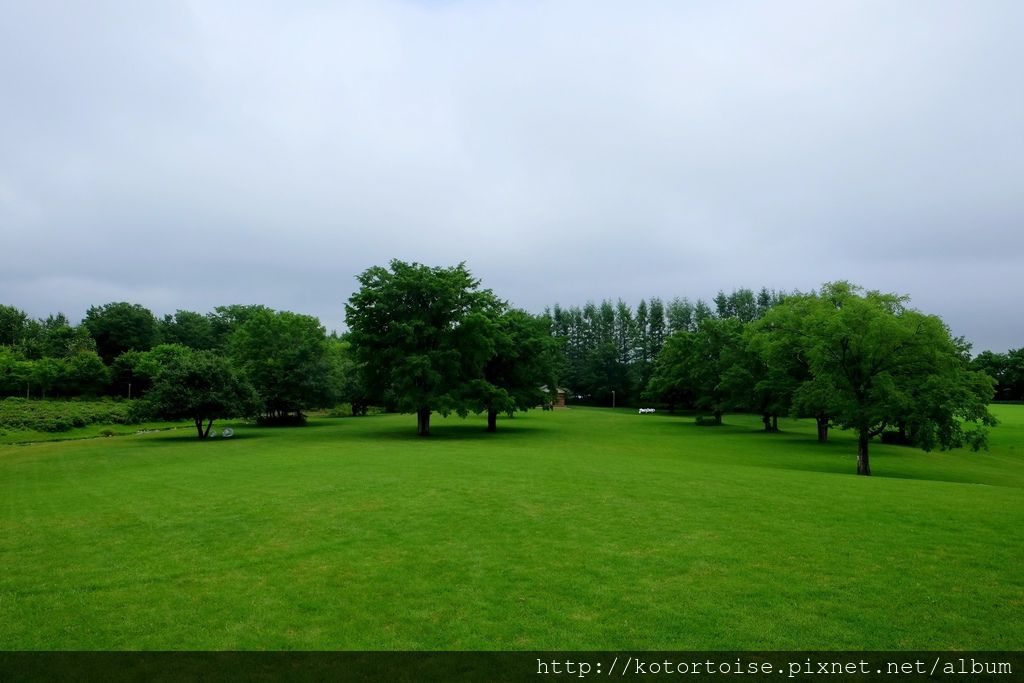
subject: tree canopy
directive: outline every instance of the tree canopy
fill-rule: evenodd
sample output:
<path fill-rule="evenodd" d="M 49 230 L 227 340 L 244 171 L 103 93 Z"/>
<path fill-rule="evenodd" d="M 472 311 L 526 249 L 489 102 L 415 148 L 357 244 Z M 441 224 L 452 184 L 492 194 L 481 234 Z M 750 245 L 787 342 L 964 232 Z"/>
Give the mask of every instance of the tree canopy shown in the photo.
<path fill-rule="evenodd" d="M 511 414 L 517 411 L 524 411 L 550 401 L 550 396 L 544 391 L 555 387 L 555 342 L 550 333 L 550 323 L 547 318 L 534 316 L 522 310 L 513 309 L 502 312 L 495 320 L 491 330 L 493 337 L 493 353 L 484 365 L 482 376 L 470 384 L 470 391 L 479 404 L 478 408 L 488 414 L 488 431 L 496 431 L 496 418 L 499 413 Z"/>
<path fill-rule="evenodd" d="M 868 447 L 870 440 L 888 429 L 908 430 L 911 442 L 925 449 L 984 445 L 985 425 L 995 424 L 986 406 L 992 395 L 992 381 L 984 373 L 968 370 L 965 351 L 938 317 L 923 314 L 906 306 L 906 297 L 863 290 L 843 281 L 825 285 L 819 293 L 792 296 L 768 312 L 758 325 L 765 334 L 777 334 L 795 340 L 808 367 L 809 379 L 815 393 L 825 392 L 833 420 L 840 428 L 856 430 L 858 437 L 858 474 L 870 475 Z"/>
<path fill-rule="evenodd" d="M 983 352 L 973 359 L 970 367 L 984 372 L 995 380 L 995 399 L 1005 401 L 1024 401 L 1024 348 L 1012 349 L 1005 353 Z"/>
<path fill-rule="evenodd" d="M 233 333 L 230 343 L 231 356 L 253 385 L 261 400 L 261 417 L 264 422 L 283 424 L 303 421 L 302 409 L 322 406 L 328 398 L 328 374 L 326 332 L 315 317 L 284 311 L 277 312 L 262 307 L 248 312 L 245 320 Z"/>
<path fill-rule="evenodd" d="M 157 319 L 150 310 L 138 304 L 131 304 L 124 301 L 89 308 L 83 321 L 84 325 L 96 342 L 96 349 L 104 362 L 109 364 L 116 357 L 122 353 L 130 350 L 147 351 L 159 342 Z"/>
<path fill-rule="evenodd" d="M 258 403 L 258 399 L 252 387 L 231 365 L 227 359 L 212 352 L 187 350 L 168 357 L 167 363 L 161 369 L 154 384 L 144 400 L 148 412 L 154 416 L 166 419 L 188 419 L 193 421 L 199 438 L 208 438 L 213 422 L 217 419 L 248 416 L 254 413 Z"/>
<path fill-rule="evenodd" d="M 350 342 L 363 371 L 366 390 L 376 400 L 417 414 L 417 434 L 427 436 L 432 411 L 466 414 L 477 405 L 477 396 L 465 389 L 469 383 L 482 378 L 484 365 L 495 352 L 494 330 L 496 314 L 502 305 L 490 290 L 482 289 L 463 263 L 453 267 L 435 267 L 392 260 L 387 268 L 379 266 L 369 268 L 357 278 L 361 286 L 351 297 L 345 307 Z"/>

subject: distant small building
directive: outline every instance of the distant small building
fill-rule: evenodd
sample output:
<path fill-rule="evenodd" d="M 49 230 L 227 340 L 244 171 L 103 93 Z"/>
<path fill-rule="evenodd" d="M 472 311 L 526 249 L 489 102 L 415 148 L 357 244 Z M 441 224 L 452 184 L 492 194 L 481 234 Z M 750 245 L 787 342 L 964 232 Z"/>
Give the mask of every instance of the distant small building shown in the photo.
<path fill-rule="evenodd" d="M 558 388 L 555 393 L 555 397 L 553 403 L 553 407 L 558 408 L 562 408 L 566 407 L 566 402 L 567 390 L 562 388 Z"/>
<path fill-rule="evenodd" d="M 562 408 L 566 407 L 566 397 L 569 390 L 562 388 L 557 388 L 555 391 L 550 403 L 550 407 L 557 408 Z M 551 395 L 551 392 L 546 384 L 539 388 L 546 394 Z"/>

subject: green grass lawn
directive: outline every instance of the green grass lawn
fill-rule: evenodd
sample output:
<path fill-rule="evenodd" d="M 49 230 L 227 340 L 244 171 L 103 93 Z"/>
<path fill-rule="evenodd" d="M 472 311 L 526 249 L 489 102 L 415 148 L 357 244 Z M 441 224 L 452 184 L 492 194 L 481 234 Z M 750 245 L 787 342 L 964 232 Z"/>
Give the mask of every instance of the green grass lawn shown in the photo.
<path fill-rule="evenodd" d="M 822 446 L 813 437 L 813 421 L 782 421 L 783 434 L 763 434 L 755 416 L 728 416 L 722 428 L 696 427 L 690 418 L 584 408 L 529 413 L 499 422 L 499 434 L 486 434 L 483 418 L 435 420 L 431 439 L 415 438 L 415 416 L 319 419 L 304 428 L 267 429 L 238 425 L 236 437 L 200 442 L 187 430 L 89 440 L 0 447 L 0 649 L 1021 649 L 1024 639 L 1024 406 L 998 406 L 990 453 L 930 453 L 873 444 L 871 478 L 855 476 L 855 441 L 842 432 Z"/>

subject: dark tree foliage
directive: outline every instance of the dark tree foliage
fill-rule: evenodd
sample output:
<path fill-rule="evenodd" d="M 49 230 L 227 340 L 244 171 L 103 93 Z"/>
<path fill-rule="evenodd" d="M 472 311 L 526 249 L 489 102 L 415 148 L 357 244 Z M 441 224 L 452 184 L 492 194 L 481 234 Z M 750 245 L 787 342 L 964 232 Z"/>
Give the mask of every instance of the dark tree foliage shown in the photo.
<path fill-rule="evenodd" d="M 213 348 L 228 353 L 231 339 L 235 331 L 255 314 L 262 311 L 271 311 L 268 307 L 259 304 L 251 305 L 234 304 L 232 305 L 215 307 L 214 312 L 206 315 L 210 322 L 211 344 Z"/>
<path fill-rule="evenodd" d="M 96 343 L 84 325 L 73 327 L 64 314 L 58 313 L 40 321 L 36 327 L 37 343 L 41 356 L 46 357 L 68 358 L 82 352 L 93 352 L 97 351 Z"/>
<path fill-rule="evenodd" d="M 721 290 L 714 299 L 717 310 L 717 317 L 722 318 L 735 318 L 744 323 L 750 322 L 756 318 L 758 312 L 754 294 L 751 289 L 741 288 L 727 296 Z"/>
<path fill-rule="evenodd" d="M 770 323 L 758 321 L 748 326 L 745 333 L 748 349 L 757 355 L 767 368 L 759 382 L 762 390 L 769 393 L 786 406 L 779 413 L 815 418 L 818 440 L 825 443 L 836 409 L 836 390 L 830 377 L 817 377 L 812 374 L 809 353 L 802 331 L 801 320 L 810 314 L 813 300 L 798 295 L 789 304 L 774 311 Z"/>
<path fill-rule="evenodd" d="M 182 344 L 160 344 L 147 352 L 129 351 L 118 356 L 110 366 L 112 393 L 131 398 L 141 398 L 150 388 L 163 367 L 177 362 L 191 350 Z"/>
<path fill-rule="evenodd" d="M 483 366 L 483 376 L 467 385 L 472 399 L 478 402 L 477 409 L 488 414 L 487 432 L 495 432 L 499 412 L 510 416 L 517 411 L 524 411 L 550 401 L 548 390 L 555 387 L 555 342 L 550 333 L 550 320 L 546 317 L 538 317 L 517 309 L 503 311 L 494 319 L 492 329 L 493 353 Z"/>
<path fill-rule="evenodd" d="M 662 391 L 666 384 L 664 374 L 654 387 L 651 382 L 656 371 L 655 362 L 670 336 L 682 332 L 696 332 L 703 322 L 714 319 L 734 319 L 744 323 L 755 320 L 785 298 L 782 293 L 762 288 L 758 295 L 748 289 L 734 290 L 731 294 L 719 293 L 715 300 L 718 313 L 700 299 L 694 303 L 684 298 L 675 298 L 666 305 L 657 297 L 640 301 L 635 310 L 622 301 L 589 302 L 582 307 L 563 308 L 557 304 L 547 311 L 552 320 L 552 333 L 558 341 L 560 351 L 557 366 L 561 384 L 585 401 L 602 405 L 611 405 L 614 397 L 616 405 L 631 405 L 640 400 L 661 400 L 666 396 L 678 397 L 678 391 Z"/>
<path fill-rule="evenodd" d="M 735 318 L 744 323 L 749 323 L 762 317 L 773 307 L 785 299 L 785 294 L 763 288 L 755 295 L 752 290 L 745 288 L 738 288 L 728 295 L 720 291 L 714 300 L 716 305 L 716 313 L 718 318 Z"/>
<path fill-rule="evenodd" d="M 30 372 L 30 366 L 21 354 L 8 346 L 0 345 L 0 395 L 8 396 L 13 395 L 25 395 Z"/>
<path fill-rule="evenodd" d="M 118 302 L 88 308 L 83 324 L 95 341 L 97 350 L 105 363 L 109 363 L 120 354 L 130 350 L 147 351 L 159 342 L 157 321 L 153 313 L 141 305 L 124 302 Z"/>
<path fill-rule="evenodd" d="M 379 266 L 369 268 L 357 278 L 361 286 L 345 306 L 350 341 L 363 370 L 366 389 L 377 402 L 395 405 L 400 411 L 417 413 L 417 434 L 428 436 L 431 412 L 468 414 L 478 403 L 465 386 L 482 377 L 484 365 L 494 354 L 493 321 L 502 305 L 489 290 L 484 290 L 463 263 L 453 267 L 434 267 L 392 260 L 387 268 Z"/>
<path fill-rule="evenodd" d="M 647 386 L 647 395 L 652 399 L 667 404 L 670 410 L 674 410 L 677 405 L 689 406 L 694 404 L 694 387 L 690 377 L 693 337 L 691 332 L 681 330 L 669 336 L 661 352 L 655 361 L 652 375 Z"/>
<path fill-rule="evenodd" d="M 984 372 L 995 381 L 995 401 L 1024 401 L 1024 348 L 1010 350 L 1006 353 L 994 353 L 990 351 L 985 351 L 979 354 L 971 362 L 972 369 Z"/>
<path fill-rule="evenodd" d="M 62 360 L 51 358 L 41 358 L 30 363 L 27 379 L 40 393 L 41 398 L 53 397 L 56 390 L 64 381 L 66 373 L 66 365 Z"/>
<path fill-rule="evenodd" d="M 160 337 L 163 343 L 178 344 L 199 350 L 209 350 L 217 347 L 218 337 L 215 333 L 213 316 L 205 315 L 191 311 L 179 310 L 172 315 L 165 315 L 159 325 Z"/>
<path fill-rule="evenodd" d="M 231 357 L 253 385 L 261 401 L 260 419 L 267 424 L 301 424 L 303 420 L 302 409 L 322 406 L 327 402 L 329 394 L 326 332 L 317 319 L 311 316 L 260 308 L 253 311 L 234 332 L 230 341 Z"/>
<path fill-rule="evenodd" d="M 108 386 L 110 379 L 110 372 L 97 353 L 93 351 L 80 351 L 67 358 L 65 362 L 66 367 L 64 381 L 67 393 L 93 396 L 98 395 Z"/>
<path fill-rule="evenodd" d="M 560 385 L 566 385 L 574 395 L 582 396 L 585 400 L 602 405 L 612 405 L 613 397 L 618 405 L 628 405 L 637 399 L 653 368 L 653 360 L 663 345 L 665 325 L 663 307 L 658 299 L 652 299 L 650 304 L 642 300 L 635 313 L 623 302 L 604 301 L 599 305 L 590 302 L 583 307 L 562 308 L 556 304 L 550 311 L 551 332 L 558 344 L 559 357 L 556 363 Z"/>
<path fill-rule="evenodd" d="M 722 370 L 719 385 L 728 405 L 728 410 L 760 414 L 766 432 L 778 432 L 778 416 L 788 413 L 792 400 L 792 388 L 788 383 L 782 382 L 775 375 L 776 369 L 769 366 L 761 355 L 751 345 L 749 339 L 750 325 L 741 325 L 738 337 L 721 352 Z"/>
<path fill-rule="evenodd" d="M 352 416 L 367 415 L 371 399 L 363 381 L 363 373 L 347 335 L 340 337 L 332 334 L 328 337 L 326 359 L 328 370 L 328 389 L 330 404 L 348 403 L 351 407 Z"/>
<path fill-rule="evenodd" d="M 693 331 L 696 326 L 694 317 L 695 309 L 694 305 L 687 299 L 678 297 L 670 301 L 665 310 L 667 321 L 667 330 L 669 335 L 679 332 L 684 332 Z M 658 356 L 655 352 L 654 357 Z"/>
<path fill-rule="evenodd" d="M 784 336 L 798 344 L 809 368 L 809 382 L 819 400 L 826 399 L 835 425 L 858 433 L 858 474 L 870 475 L 869 441 L 890 428 L 902 428 L 912 435 L 912 442 L 924 449 L 970 446 L 975 449 L 985 446 L 985 425 L 995 424 L 986 406 L 992 395 L 992 381 L 986 374 L 968 369 L 964 345 L 953 338 L 941 320 L 906 307 L 906 298 L 874 291 L 865 292 L 845 282 L 826 284 L 818 294 L 794 295 L 770 311 L 760 323 L 763 334 Z"/>
<path fill-rule="evenodd" d="M 654 359 L 660 352 L 665 342 L 666 336 L 666 325 L 665 308 L 660 298 L 652 297 L 649 301 L 648 329 L 647 336 L 649 344 L 648 353 Z"/>
<path fill-rule="evenodd" d="M 253 415 L 257 409 L 258 399 L 252 387 L 232 366 L 228 359 L 209 351 L 194 351 L 188 349 L 172 357 L 161 370 L 152 388 L 144 399 L 146 411 L 150 415 L 165 419 L 189 419 L 194 423 L 199 439 L 208 438 L 214 420 Z"/>
<path fill-rule="evenodd" d="M 23 311 L 12 306 L 6 305 L 0 305 L 0 345 L 9 346 L 13 346 L 20 343 L 24 336 L 26 326 L 29 320 L 28 315 Z"/>
<path fill-rule="evenodd" d="M 709 411 L 713 414 L 715 423 L 721 423 L 722 413 L 736 405 L 736 389 L 723 382 L 723 377 L 737 355 L 742 343 L 742 322 L 733 318 L 724 319 L 708 318 L 701 322 L 695 332 L 681 334 L 686 336 L 686 354 L 683 358 L 685 365 L 681 368 L 693 394 L 693 405 L 699 409 Z"/>

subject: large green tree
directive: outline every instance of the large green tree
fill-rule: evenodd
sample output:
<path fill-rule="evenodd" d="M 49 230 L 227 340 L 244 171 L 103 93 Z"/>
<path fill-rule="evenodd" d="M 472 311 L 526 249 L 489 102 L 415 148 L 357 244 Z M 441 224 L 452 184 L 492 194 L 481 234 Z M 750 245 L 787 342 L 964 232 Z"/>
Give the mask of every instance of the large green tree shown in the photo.
<path fill-rule="evenodd" d="M 233 304 L 225 306 L 216 306 L 213 313 L 207 314 L 210 323 L 211 343 L 213 348 L 226 353 L 229 349 L 231 340 L 236 330 L 258 312 L 273 310 L 260 304 L 247 305 L 243 304 Z"/>
<path fill-rule="evenodd" d="M 328 385 L 327 343 L 325 330 L 315 317 L 284 311 L 277 312 L 264 308 L 252 311 L 233 334 L 230 343 L 231 355 L 255 388 L 261 399 L 261 417 L 264 422 L 279 424 L 302 423 L 302 409 L 324 405 L 329 396 Z"/>
<path fill-rule="evenodd" d="M 25 360 L 22 354 L 8 346 L 0 345 L 0 395 L 26 395 L 31 379 L 32 366 L 30 362 Z"/>
<path fill-rule="evenodd" d="M 63 382 L 66 372 L 66 363 L 59 359 L 46 357 L 30 362 L 31 373 L 29 378 L 32 384 L 39 389 L 41 398 L 46 398 L 48 393 L 51 394 Z"/>
<path fill-rule="evenodd" d="M 68 357 L 64 362 L 66 368 L 64 380 L 67 392 L 81 395 L 97 395 L 106 389 L 110 381 L 110 372 L 97 353 L 93 351 L 80 351 Z"/>
<path fill-rule="evenodd" d="M 191 350 L 184 345 L 163 343 L 146 352 L 136 351 L 129 351 L 118 356 L 110 366 L 111 382 L 114 393 L 137 398 L 143 396 L 153 383 L 163 367 L 179 360 Z"/>
<path fill-rule="evenodd" d="M 667 340 L 657 360 L 647 392 L 650 397 L 670 404 L 687 403 L 712 413 L 716 423 L 720 423 L 723 412 L 746 400 L 739 398 L 740 390 L 736 385 L 737 380 L 723 382 L 727 371 L 731 370 L 740 352 L 743 324 L 736 318 L 721 319 L 709 317 L 703 319 L 694 331 L 681 331 L 673 333 Z"/>
<path fill-rule="evenodd" d="M 869 440 L 904 421 L 917 435 L 916 443 L 926 449 L 984 445 L 986 425 L 995 424 L 986 406 L 992 395 L 992 381 L 985 373 L 968 370 L 964 350 L 940 319 L 909 308 L 905 297 L 873 291 L 866 292 L 846 282 L 826 284 L 819 293 L 791 296 L 768 312 L 762 322 L 765 332 L 790 335 L 799 340 L 812 379 L 820 391 L 827 388 L 835 425 L 858 433 L 858 474 L 870 475 Z"/>
<path fill-rule="evenodd" d="M 487 431 L 495 432 L 499 412 L 510 415 L 517 411 L 524 411 L 550 401 L 550 395 L 545 392 L 545 386 L 549 390 L 555 386 L 555 363 L 556 343 L 550 333 L 550 321 L 545 317 L 538 317 L 521 310 L 513 309 L 502 312 L 494 322 L 491 332 L 493 339 L 493 353 L 484 365 L 482 377 L 468 385 L 478 401 L 480 409 L 488 414 Z"/>
<path fill-rule="evenodd" d="M 722 371 L 719 388 L 723 391 L 730 409 L 760 414 L 766 432 L 778 432 L 778 416 L 789 412 L 792 399 L 792 386 L 782 377 L 776 377 L 774 369 L 765 362 L 763 358 L 749 342 L 750 324 L 742 328 L 742 339 L 737 338 L 734 343 L 727 345 L 722 352 Z"/>
<path fill-rule="evenodd" d="M 153 416 L 169 419 L 189 419 L 194 423 L 199 438 L 207 438 L 215 419 L 249 416 L 254 413 L 258 403 L 254 390 L 242 376 L 234 370 L 229 360 L 210 351 L 193 351 L 187 348 L 184 352 L 166 356 L 170 360 L 162 368 L 154 384 L 144 400 L 146 411 Z"/>
<path fill-rule="evenodd" d="M 20 342 L 25 332 L 25 328 L 29 319 L 27 314 L 23 311 L 12 306 L 0 304 L 0 345 L 12 346 Z"/>
<path fill-rule="evenodd" d="M 150 310 L 138 304 L 132 304 L 125 302 L 117 302 L 99 306 L 94 306 L 89 308 L 82 323 L 96 342 L 96 350 L 108 365 L 120 354 L 130 350 L 147 351 L 159 342 L 157 319 Z"/>
<path fill-rule="evenodd" d="M 84 325 L 72 326 L 64 314 L 58 313 L 40 321 L 35 329 L 38 336 L 38 346 L 43 356 L 59 358 L 69 358 L 81 352 L 94 352 L 98 349 L 94 340 Z"/>
<path fill-rule="evenodd" d="M 159 324 L 161 342 L 179 344 L 195 349 L 212 349 L 216 346 L 217 338 L 214 331 L 213 317 L 188 310 L 178 310 L 172 315 L 165 315 Z"/>
<path fill-rule="evenodd" d="M 772 395 L 780 404 L 781 412 L 801 417 L 813 417 L 816 421 L 818 441 L 827 442 L 829 428 L 836 409 L 834 405 L 837 394 L 830 377 L 815 377 L 812 373 L 802 323 L 818 303 L 815 297 L 796 297 L 786 306 L 774 312 L 770 321 L 758 320 L 750 324 L 745 331 L 747 346 L 766 366 L 758 382 L 760 390 Z"/>
<path fill-rule="evenodd" d="M 995 380 L 995 400 L 1008 401 L 1017 401 L 1024 400 L 1024 348 L 1010 350 L 1006 353 L 996 353 L 989 351 L 985 351 L 977 355 L 971 362 L 972 369 L 983 371 Z"/>
<path fill-rule="evenodd" d="M 653 371 L 645 390 L 645 396 L 651 400 L 667 403 L 671 412 L 679 405 L 693 405 L 694 393 L 690 377 L 692 362 L 693 333 L 683 330 L 671 334 L 666 340 L 653 365 Z"/>
<path fill-rule="evenodd" d="M 373 266 L 357 277 L 361 288 L 351 296 L 345 307 L 350 342 L 364 373 L 365 385 L 373 399 L 417 415 L 417 434 L 428 436 L 432 411 L 467 413 L 477 405 L 475 397 L 465 389 L 467 384 L 482 377 L 484 364 L 494 353 L 493 327 L 494 311 L 501 305 L 489 290 L 482 289 L 463 263 L 453 267 L 435 267 L 392 260 L 388 267 Z"/>
<path fill-rule="evenodd" d="M 339 337 L 333 334 L 327 338 L 328 392 L 331 404 L 349 403 L 352 416 L 366 415 L 369 407 L 369 397 L 363 381 L 363 374 L 347 336 Z"/>

